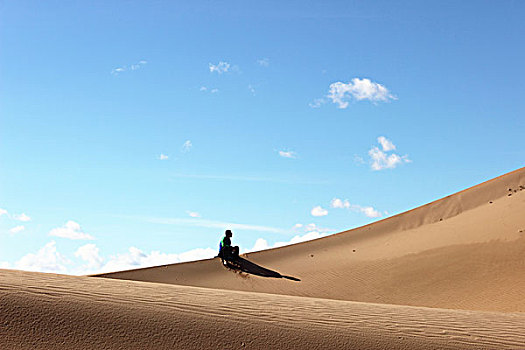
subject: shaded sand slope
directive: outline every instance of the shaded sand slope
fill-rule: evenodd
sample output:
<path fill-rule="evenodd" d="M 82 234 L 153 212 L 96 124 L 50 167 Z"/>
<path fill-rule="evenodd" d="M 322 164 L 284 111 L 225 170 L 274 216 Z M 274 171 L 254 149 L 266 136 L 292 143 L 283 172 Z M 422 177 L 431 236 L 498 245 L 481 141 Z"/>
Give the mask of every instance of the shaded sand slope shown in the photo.
<path fill-rule="evenodd" d="M 512 312 L 516 311 L 525 312 L 525 167 L 468 189 L 415 209 L 369 225 L 309 242 L 245 255 L 248 260 L 282 274 L 300 278 L 301 282 L 235 273 L 224 268 L 217 259 L 112 273 L 100 275 L 104 277 L 215 288 L 366 302 L 446 308 Z"/>
<path fill-rule="evenodd" d="M 252 293 L 130 281 L 0 270 L 0 343 L 2 349 L 200 349 L 387 349 L 523 349 L 525 345 L 525 314 L 433 309 L 427 308 L 373 304 L 257 293 Z"/>

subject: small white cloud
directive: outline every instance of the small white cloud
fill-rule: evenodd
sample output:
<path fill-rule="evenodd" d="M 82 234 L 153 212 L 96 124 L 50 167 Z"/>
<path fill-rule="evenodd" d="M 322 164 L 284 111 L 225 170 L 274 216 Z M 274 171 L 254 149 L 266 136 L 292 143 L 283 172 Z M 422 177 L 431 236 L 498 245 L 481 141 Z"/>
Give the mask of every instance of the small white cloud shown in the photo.
<path fill-rule="evenodd" d="M 216 72 L 219 74 L 221 74 L 229 71 L 231 66 L 230 65 L 230 64 L 226 62 L 221 61 L 216 65 L 211 64 L 213 63 L 209 63 L 209 69 L 211 73 Z"/>
<path fill-rule="evenodd" d="M 191 141 L 189 140 L 187 140 L 187 142 L 186 140 L 182 146 L 182 152 L 185 153 L 190 151 L 193 146 Z"/>
<path fill-rule="evenodd" d="M 255 89 L 252 85 L 248 85 L 248 89 L 254 96 L 255 94 Z"/>
<path fill-rule="evenodd" d="M 333 198 L 330 204 L 330 206 L 333 208 L 347 208 L 347 210 L 351 206 L 348 200 L 344 200 L 344 201 L 338 198 Z"/>
<path fill-rule="evenodd" d="M 5 215 L 9 214 L 8 213 L 8 211 L 4 209 L 0 208 L 0 216 Z"/>
<path fill-rule="evenodd" d="M 197 218 L 201 217 L 200 213 L 192 211 L 187 211 L 187 213 L 190 217 Z"/>
<path fill-rule="evenodd" d="M 260 66 L 264 67 L 268 67 L 270 63 L 270 60 L 267 58 L 261 58 L 263 59 L 258 59 L 257 62 Z"/>
<path fill-rule="evenodd" d="M 14 219 L 19 221 L 26 222 L 31 221 L 31 218 L 27 215 L 25 213 L 21 213 L 23 214 L 15 215 L 13 217 Z"/>
<path fill-rule="evenodd" d="M 390 100 L 396 100 L 397 98 L 389 92 L 387 88 L 380 84 L 365 78 L 364 79 L 354 78 L 349 83 L 337 82 L 330 84 L 329 88 L 329 92 L 327 96 L 333 103 L 337 104 L 339 108 L 344 109 L 348 107 L 350 101 L 354 100 L 357 101 L 368 100 L 375 103 L 380 102 L 386 102 Z"/>
<path fill-rule="evenodd" d="M 328 211 L 320 206 L 315 206 L 311 211 L 311 215 L 314 216 L 318 217 L 322 216 L 326 216 L 328 213 Z"/>
<path fill-rule="evenodd" d="M 316 98 L 318 99 L 313 99 L 315 100 L 308 105 L 312 108 L 317 108 L 321 107 L 325 102 L 326 104 L 326 100 L 322 98 Z"/>
<path fill-rule="evenodd" d="M 70 261 L 60 254 L 57 250 L 55 241 L 50 241 L 35 254 L 31 253 L 27 254 L 15 263 L 15 267 L 21 270 L 43 272 L 66 273 L 67 269 L 66 265 L 70 265 Z"/>
<path fill-rule="evenodd" d="M 389 140 L 385 137 L 383 136 L 381 136 L 377 138 L 378 144 L 379 142 L 382 147 L 383 151 L 388 151 L 395 150 L 396 148 L 396 146 Z"/>
<path fill-rule="evenodd" d="M 7 262 L 0 262 L 0 268 L 3 269 L 8 269 L 10 268 L 10 264 Z"/>
<path fill-rule="evenodd" d="M 134 71 L 139 69 L 146 64 L 147 64 L 147 61 L 143 60 L 140 60 L 138 63 L 132 64 L 128 67 L 129 66 L 124 66 L 118 67 L 112 70 L 110 74 L 117 75 L 120 73 L 127 71 Z"/>
<path fill-rule="evenodd" d="M 379 212 L 372 207 L 360 207 L 359 210 L 368 217 L 371 218 L 377 218 L 382 216 L 380 212 Z"/>
<path fill-rule="evenodd" d="M 278 151 L 278 152 L 281 157 L 288 158 L 292 158 L 292 159 L 296 158 L 297 154 L 295 152 L 291 151 L 286 151 L 280 150 L 282 151 Z"/>
<path fill-rule="evenodd" d="M 169 156 L 161 153 L 158 159 L 161 160 L 165 160 L 169 159 Z"/>
<path fill-rule="evenodd" d="M 377 140 L 381 146 L 382 150 L 376 146 L 372 147 L 368 152 L 371 160 L 371 168 L 374 170 L 381 170 L 385 169 L 394 168 L 399 165 L 403 163 L 410 163 L 411 161 L 407 155 L 401 156 L 397 154 L 393 153 L 385 153 L 396 149 L 396 146 L 389 140 L 385 136 L 380 136 Z"/>
<path fill-rule="evenodd" d="M 362 213 L 368 217 L 373 218 L 382 217 L 381 213 L 372 207 L 369 206 L 365 207 L 356 204 L 352 204 L 347 200 L 343 200 L 338 198 L 334 198 L 330 203 L 331 208 L 335 208 L 348 209 L 356 212 L 360 212 Z"/>
<path fill-rule="evenodd" d="M 25 226 L 21 225 L 14 227 L 9 230 L 10 233 L 15 234 L 20 232 L 24 230 L 25 228 Z"/>
<path fill-rule="evenodd" d="M 53 229 L 49 232 L 49 236 L 53 236 L 65 238 L 75 240 L 93 240 L 94 237 L 86 233 L 82 232 L 81 228 L 79 224 L 75 222 L 70 220 L 71 221 L 67 221 L 65 225 L 61 227 Z"/>
<path fill-rule="evenodd" d="M 216 88 L 209 88 L 205 86 L 201 86 L 199 90 L 202 92 L 204 92 L 208 91 L 212 94 L 214 94 L 218 92 L 220 90 Z"/>

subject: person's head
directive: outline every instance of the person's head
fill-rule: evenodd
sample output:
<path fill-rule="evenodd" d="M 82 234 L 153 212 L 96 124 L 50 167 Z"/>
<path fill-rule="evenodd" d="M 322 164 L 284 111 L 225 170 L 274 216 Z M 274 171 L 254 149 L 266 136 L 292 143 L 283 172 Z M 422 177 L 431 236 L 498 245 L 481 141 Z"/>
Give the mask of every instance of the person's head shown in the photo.
<path fill-rule="evenodd" d="M 225 233 L 226 237 L 232 237 L 232 231 L 230 230 L 226 230 Z"/>

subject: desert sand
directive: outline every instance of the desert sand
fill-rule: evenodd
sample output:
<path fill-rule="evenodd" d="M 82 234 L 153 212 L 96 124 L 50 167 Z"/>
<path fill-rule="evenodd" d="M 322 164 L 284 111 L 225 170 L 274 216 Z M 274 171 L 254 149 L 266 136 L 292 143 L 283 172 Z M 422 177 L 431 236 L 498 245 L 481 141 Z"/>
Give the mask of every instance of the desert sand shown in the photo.
<path fill-rule="evenodd" d="M 214 259 L 82 277 L 1 270 L 0 303 L 0 344 L 7 349 L 402 349 L 525 349 L 525 167 L 510 173 L 401 214 L 358 228 L 304 243 L 243 255 L 242 272 L 230 270 Z"/>

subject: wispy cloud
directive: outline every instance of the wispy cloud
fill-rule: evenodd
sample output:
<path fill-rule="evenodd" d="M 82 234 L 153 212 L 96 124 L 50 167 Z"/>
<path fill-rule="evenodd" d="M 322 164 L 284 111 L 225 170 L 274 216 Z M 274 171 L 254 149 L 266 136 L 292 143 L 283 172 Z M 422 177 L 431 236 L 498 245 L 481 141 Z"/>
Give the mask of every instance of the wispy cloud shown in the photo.
<path fill-rule="evenodd" d="M 328 211 L 320 206 L 315 206 L 311 211 L 311 215 L 317 217 L 324 216 L 328 215 Z"/>
<path fill-rule="evenodd" d="M 80 225 L 76 222 L 69 220 L 61 227 L 53 229 L 49 232 L 49 236 L 53 236 L 75 240 L 93 240 L 94 237 L 82 231 Z"/>
<path fill-rule="evenodd" d="M 8 211 L 4 209 L 0 208 L 0 216 L 5 215 L 9 214 L 8 213 Z"/>
<path fill-rule="evenodd" d="M 193 218 L 171 218 L 155 217 L 133 216 L 118 216 L 138 220 L 145 222 L 158 224 L 173 225 L 210 228 L 240 230 L 267 232 L 278 233 L 285 233 L 288 231 L 280 228 L 258 225 L 228 222 Z"/>
<path fill-rule="evenodd" d="M 313 102 L 309 103 L 309 106 L 312 108 L 320 108 L 325 102 L 326 104 L 326 100 L 322 98 L 315 98 Z"/>
<path fill-rule="evenodd" d="M 282 150 L 278 151 L 278 153 L 281 157 L 288 158 L 296 158 L 297 154 L 296 153 L 292 151 L 287 151 Z"/>
<path fill-rule="evenodd" d="M 201 217 L 201 214 L 197 212 L 193 211 L 186 211 L 189 216 L 193 218 L 197 218 Z"/>
<path fill-rule="evenodd" d="M 314 100 L 310 105 L 313 108 L 317 108 L 328 101 L 330 101 L 338 105 L 339 109 L 346 109 L 351 101 L 360 101 L 367 100 L 374 103 L 385 102 L 398 99 L 386 87 L 367 78 L 353 78 L 350 82 L 346 83 L 342 82 L 337 82 L 330 84 L 328 94 L 323 98 Z"/>
<path fill-rule="evenodd" d="M 18 221 L 27 222 L 31 221 L 31 218 L 27 215 L 25 213 L 21 213 L 23 214 L 15 215 L 14 214 L 13 218 Z"/>
<path fill-rule="evenodd" d="M 116 75 L 117 75 L 126 71 L 134 71 L 139 69 L 148 63 L 145 60 L 141 60 L 137 63 L 135 63 L 128 66 L 123 66 L 115 68 L 111 71 L 111 74 Z"/>
<path fill-rule="evenodd" d="M 168 160 L 169 158 L 169 156 L 161 153 L 159 157 L 157 158 L 160 160 Z"/>
<path fill-rule="evenodd" d="M 255 91 L 256 91 L 254 87 L 250 84 L 248 86 L 248 90 L 253 94 L 251 95 L 255 95 Z"/>
<path fill-rule="evenodd" d="M 24 230 L 25 228 L 25 226 L 21 225 L 14 227 L 9 230 L 10 233 L 15 234 L 20 232 Z"/>
<path fill-rule="evenodd" d="M 298 184 L 323 185 L 330 182 L 326 180 L 313 180 L 294 178 L 284 179 L 286 178 L 262 177 L 243 176 L 233 175 L 223 175 L 191 174 L 174 174 L 173 177 L 176 178 L 181 178 L 200 179 L 204 180 L 235 181 L 262 182 L 278 183 L 291 184 L 289 183 Z"/>
<path fill-rule="evenodd" d="M 225 73 L 229 71 L 231 66 L 228 62 L 220 61 L 219 63 L 215 65 L 211 63 L 209 63 L 209 70 L 211 73 L 215 72 L 219 74 L 221 74 Z"/>
<path fill-rule="evenodd" d="M 363 206 L 355 204 L 351 204 L 348 200 L 343 200 L 338 198 L 334 198 L 329 205 L 333 208 L 343 208 L 362 213 L 363 214 L 370 218 L 375 218 L 380 217 L 383 215 L 378 211 L 370 206 Z"/>
<path fill-rule="evenodd" d="M 220 89 L 214 88 L 210 88 L 205 86 L 201 86 L 199 90 L 199 91 L 204 92 L 208 92 L 212 94 L 214 94 L 220 91 L 218 90 Z"/>
<path fill-rule="evenodd" d="M 182 152 L 185 153 L 189 152 L 193 146 L 192 142 L 189 140 L 187 140 L 183 143 L 182 148 Z"/>
<path fill-rule="evenodd" d="M 391 169 L 403 163 L 410 163 L 411 161 L 408 157 L 408 155 L 401 156 L 397 154 L 392 152 L 390 154 L 386 152 L 388 152 L 396 149 L 396 147 L 391 141 L 387 139 L 383 136 L 379 136 L 377 140 L 381 146 L 382 150 L 376 146 L 372 147 L 368 152 L 371 160 L 371 168 L 376 171 L 386 169 Z"/>
<path fill-rule="evenodd" d="M 257 60 L 257 64 L 263 67 L 268 67 L 270 63 L 270 60 L 267 58 L 262 58 Z"/>

